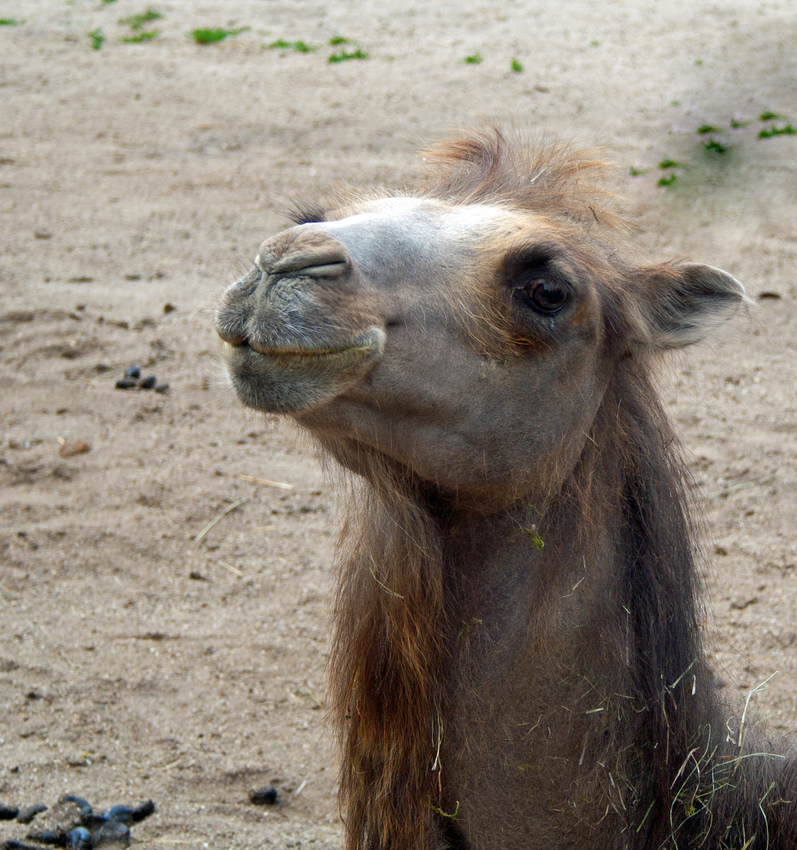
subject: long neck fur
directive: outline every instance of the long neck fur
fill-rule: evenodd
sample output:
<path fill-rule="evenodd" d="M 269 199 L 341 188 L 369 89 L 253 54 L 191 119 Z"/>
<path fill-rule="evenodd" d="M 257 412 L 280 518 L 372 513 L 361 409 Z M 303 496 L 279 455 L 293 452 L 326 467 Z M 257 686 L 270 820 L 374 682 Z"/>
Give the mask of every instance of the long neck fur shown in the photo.
<path fill-rule="evenodd" d="M 561 490 L 550 499 L 538 521 L 541 538 L 567 534 L 570 560 L 592 561 L 594 548 L 613 529 L 610 575 L 596 575 L 586 593 L 607 594 L 606 639 L 621 648 L 627 663 L 607 662 L 610 668 L 596 671 L 624 700 L 607 724 L 584 780 L 617 824 L 618 847 L 631 849 L 703 847 L 748 850 L 797 847 L 797 772 L 794 761 L 768 754 L 768 745 L 726 740 L 728 734 L 703 657 L 698 624 L 697 578 L 684 465 L 674 435 L 644 369 L 619 369 L 610 385 L 580 462 Z M 357 466 L 364 478 L 359 504 L 346 521 L 331 663 L 331 709 L 343 752 L 341 791 L 348 850 L 426 850 L 436 847 L 445 779 L 438 760 L 444 727 L 446 677 L 451 668 L 459 624 L 452 621 L 447 595 L 457 590 L 449 580 L 450 535 L 455 523 L 450 507 L 394 462 L 357 449 Z M 348 449 L 327 444 L 326 448 L 345 462 Z M 590 824 L 585 824 L 583 847 L 590 846 Z M 556 643 L 557 633 L 549 628 L 543 640 Z M 594 649 L 584 649 L 584 657 L 598 659 Z M 562 734 L 584 734 L 572 727 Z"/>

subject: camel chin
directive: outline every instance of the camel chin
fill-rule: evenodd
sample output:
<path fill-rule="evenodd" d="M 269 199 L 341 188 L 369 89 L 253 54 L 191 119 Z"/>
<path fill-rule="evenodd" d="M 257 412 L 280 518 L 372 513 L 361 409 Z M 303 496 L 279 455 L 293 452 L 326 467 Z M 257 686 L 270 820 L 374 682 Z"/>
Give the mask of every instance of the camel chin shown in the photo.
<path fill-rule="evenodd" d="M 230 382 L 237 396 L 245 406 L 268 413 L 295 414 L 304 412 L 328 402 L 362 381 L 376 364 L 384 351 L 386 336 L 382 328 L 370 327 L 358 335 L 337 346 L 317 350 L 295 348 L 258 350 L 250 343 L 234 344 L 224 340 L 222 354 Z"/>

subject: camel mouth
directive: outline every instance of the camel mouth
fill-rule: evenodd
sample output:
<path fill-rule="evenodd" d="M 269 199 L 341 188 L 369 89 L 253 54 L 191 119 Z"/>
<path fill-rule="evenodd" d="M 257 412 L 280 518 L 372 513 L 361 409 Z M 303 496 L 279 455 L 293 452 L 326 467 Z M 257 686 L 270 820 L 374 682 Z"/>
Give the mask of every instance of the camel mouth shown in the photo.
<path fill-rule="evenodd" d="M 298 360 L 296 361 L 331 360 L 336 358 L 355 357 L 359 354 L 370 356 L 374 349 L 372 345 L 366 344 L 355 344 L 337 348 L 313 349 L 261 347 L 251 342 L 244 342 L 243 345 L 260 355 L 277 359 Z"/>
<path fill-rule="evenodd" d="M 232 386 L 239 398 L 246 406 L 269 413 L 299 413 L 329 401 L 361 381 L 381 357 L 385 347 L 386 335 L 380 327 L 369 327 L 346 344 L 314 348 L 265 346 L 245 340 L 232 342 L 224 340 L 223 355 Z"/>
<path fill-rule="evenodd" d="M 312 363 L 316 361 L 332 361 L 336 360 L 355 361 L 360 358 L 367 359 L 380 356 L 384 350 L 385 334 L 379 327 L 370 327 L 346 343 L 338 345 L 316 346 L 305 347 L 296 345 L 263 344 L 257 341 L 243 337 L 236 338 L 222 337 L 223 342 L 232 349 L 247 349 L 257 355 L 276 360 Z"/>

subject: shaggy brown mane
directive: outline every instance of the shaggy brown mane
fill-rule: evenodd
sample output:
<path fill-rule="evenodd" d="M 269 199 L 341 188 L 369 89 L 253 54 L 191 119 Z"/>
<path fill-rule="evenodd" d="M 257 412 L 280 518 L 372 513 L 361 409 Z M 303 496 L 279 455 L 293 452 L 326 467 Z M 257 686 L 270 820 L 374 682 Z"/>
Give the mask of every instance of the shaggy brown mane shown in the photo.
<path fill-rule="evenodd" d="M 612 227 L 622 226 L 622 218 L 609 206 L 616 198 L 605 186 L 610 165 L 593 150 L 577 150 L 565 145 L 547 144 L 534 148 L 509 139 L 498 128 L 488 127 L 481 131 L 470 131 L 440 142 L 425 152 L 434 169 L 419 186 L 420 194 L 458 204 L 501 203 L 580 224 L 598 223 Z"/>
<path fill-rule="evenodd" d="M 761 850 L 797 847 L 797 829 L 787 818 L 797 787 L 794 765 L 752 734 L 732 740 L 715 698 L 713 680 L 703 662 L 686 466 L 647 369 L 621 368 L 606 395 L 580 464 L 559 493 L 537 509 L 538 534 L 547 541 L 556 541 L 566 528 L 570 541 L 550 549 L 554 562 L 572 548 L 596 553 L 607 544 L 601 533 L 607 522 L 622 522 L 628 532 L 616 542 L 615 556 L 623 570 L 609 578 L 599 561 L 584 560 L 585 596 L 595 604 L 593 656 L 572 659 L 570 643 L 551 629 L 557 607 L 581 576 L 552 574 L 543 595 L 535 599 L 528 640 L 545 665 L 559 670 L 572 705 L 586 704 L 600 712 L 588 726 L 579 715 L 562 709 L 556 738 L 575 741 L 586 764 L 579 783 L 581 801 L 606 801 L 600 822 L 574 814 L 573 847 L 592 842 L 610 817 L 616 824 L 610 834 L 625 835 L 623 850 L 673 850 L 703 847 L 715 850 Z M 444 684 L 458 654 L 466 651 L 467 622 L 454 629 L 448 601 L 458 584 L 446 538 L 450 507 L 430 487 L 376 452 L 357 447 L 357 467 L 365 482 L 351 481 L 354 496 L 342 532 L 343 558 L 334 617 L 330 713 L 336 724 L 343 753 L 341 788 L 349 850 L 436 850 L 441 833 L 459 849 L 455 801 L 442 794 L 442 774 L 453 767 L 439 761 L 447 699 Z M 337 441 L 321 444 L 324 450 L 351 466 L 350 448 Z M 562 800 L 572 792 L 563 785 Z"/>

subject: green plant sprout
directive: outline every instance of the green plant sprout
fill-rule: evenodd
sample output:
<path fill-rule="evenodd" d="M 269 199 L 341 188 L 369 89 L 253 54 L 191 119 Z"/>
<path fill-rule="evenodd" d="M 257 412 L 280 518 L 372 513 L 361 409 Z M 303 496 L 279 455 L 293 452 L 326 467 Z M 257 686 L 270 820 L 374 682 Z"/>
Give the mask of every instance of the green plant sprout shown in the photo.
<path fill-rule="evenodd" d="M 119 20 L 120 24 L 129 26 L 132 30 L 137 31 L 141 30 L 148 23 L 154 20 L 162 19 L 163 15 L 158 11 L 148 8 L 143 14 L 135 14 Z"/>
<path fill-rule="evenodd" d="M 524 68 L 520 61 L 513 59 L 511 63 L 511 71 L 518 73 L 523 72 Z"/>
<path fill-rule="evenodd" d="M 133 34 L 133 35 L 124 37 L 120 40 L 125 43 L 142 43 L 156 38 L 160 35 L 160 31 L 156 30 L 149 31 L 145 31 Z"/>
<path fill-rule="evenodd" d="M 307 44 L 306 42 L 299 40 L 292 42 L 280 38 L 268 45 L 268 47 L 274 49 L 293 50 L 300 53 L 309 53 L 316 50 L 316 46 Z"/>
<path fill-rule="evenodd" d="M 677 175 L 673 173 L 669 174 L 661 177 L 658 181 L 657 185 L 665 187 L 673 185 L 677 179 Z"/>
<path fill-rule="evenodd" d="M 695 131 L 699 134 L 703 134 L 714 133 L 718 132 L 717 128 L 710 124 L 704 123 Z"/>
<path fill-rule="evenodd" d="M 369 58 L 369 54 L 361 49 L 359 46 L 354 51 L 348 51 L 342 48 L 340 51 L 329 56 L 328 62 L 332 63 L 336 63 L 348 60 L 357 59 L 365 59 Z"/>
<path fill-rule="evenodd" d="M 719 155 L 726 153 L 730 147 L 729 145 L 725 145 L 715 139 L 711 138 L 702 143 L 706 151 L 715 153 Z"/>
<path fill-rule="evenodd" d="M 767 128 L 761 129 L 758 134 L 758 138 L 769 138 L 780 135 L 792 135 L 797 134 L 797 132 L 790 122 L 780 127 L 774 124 Z"/>
<path fill-rule="evenodd" d="M 91 41 L 91 45 L 92 49 L 97 50 L 101 49 L 102 45 L 105 40 L 105 37 L 101 28 L 97 28 L 87 34 Z"/>
<path fill-rule="evenodd" d="M 22 22 L 16 19 L 12 18 L 0 18 L 0 26 L 19 26 Z"/>
<path fill-rule="evenodd" d="M 481 54 L 477 51 L 476 53 L 466 56 L 464 60 L 465 64 L 478 64 L 482 62 L 483 58 Z"/>
<path fill-rule="evenodd" d="M 248 26 L 233 29 L 219 28 L 202 28 L 194 29 L 191 34 L 192 38 L 197 44 L 204 45 L 210 44 L 222 41 L 231 36 L 235 36 L 250 29 Z"/>
<path fill-rule="evenodd" d="M 336 34 L 331 37 L 327 43 L 331 46 L 337 46 L 347 44 L 353 44 L 357 43 L 350 39 L 339 34 Z"/>
<path fill-rule="evenodd" d="M 629 169 L 629 175 L 635 177 L 642 176 L 646 173 L 646 169 L 637 167 L 632 164 Z"/>

